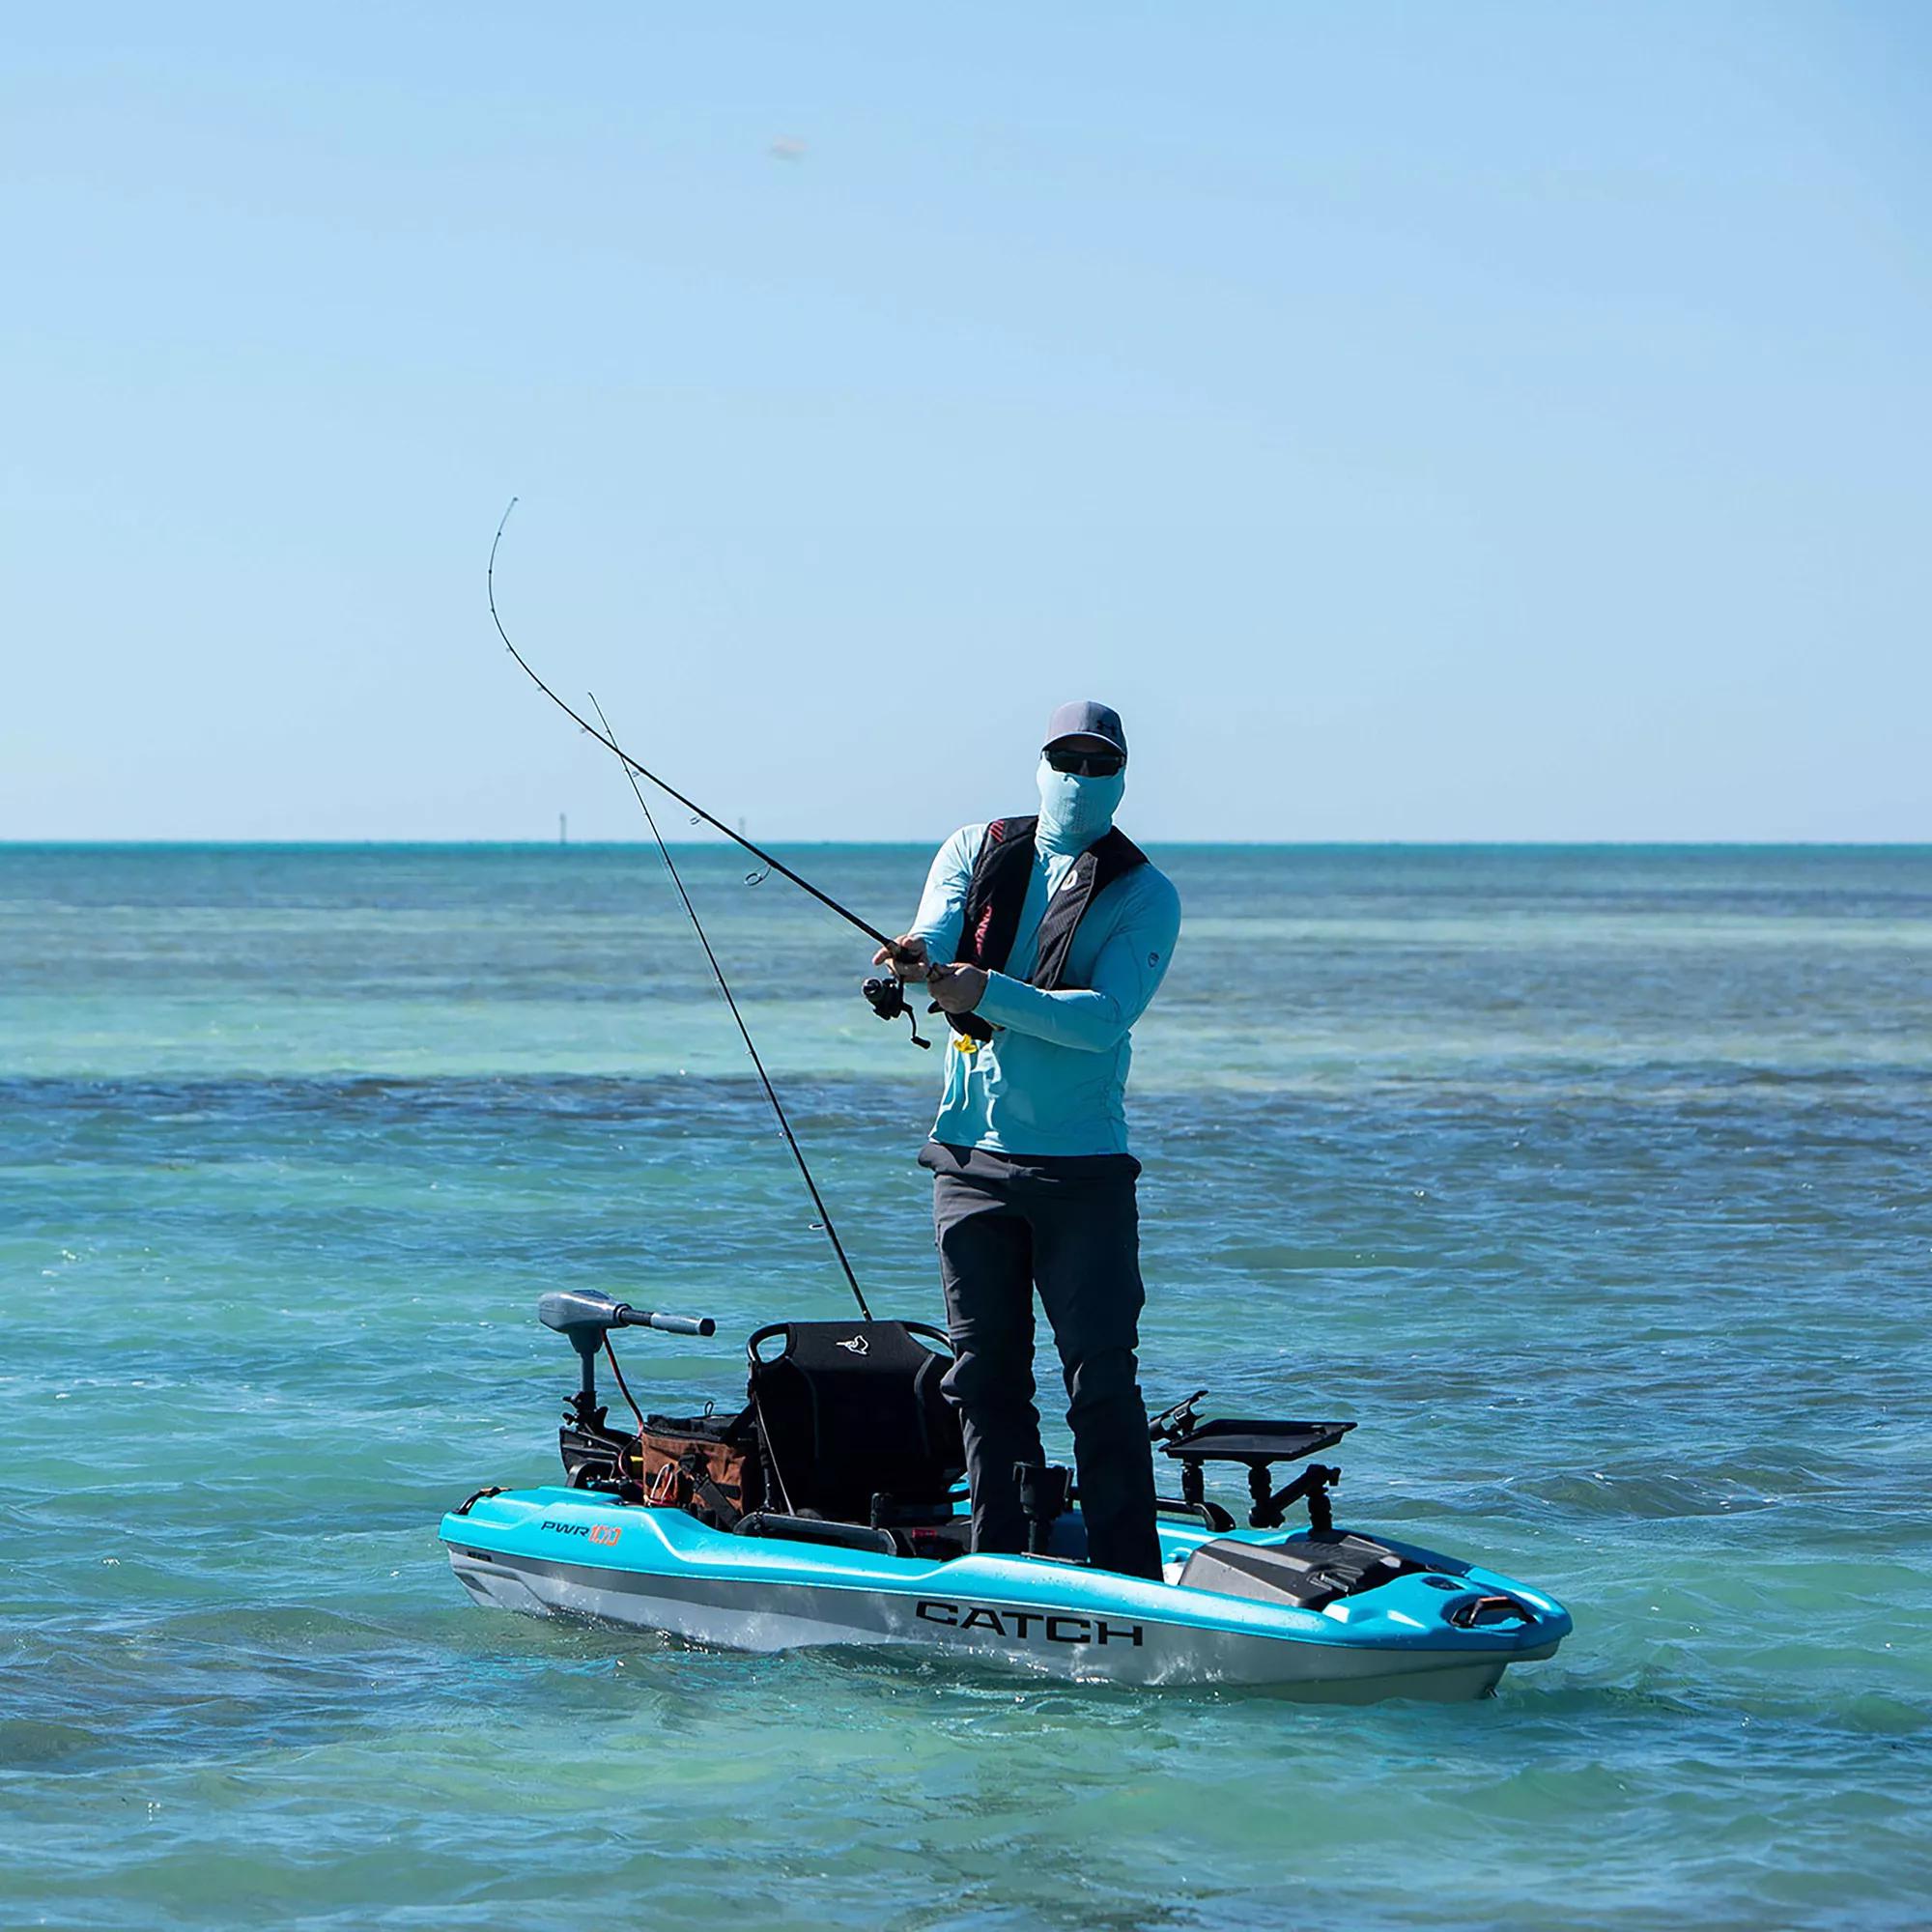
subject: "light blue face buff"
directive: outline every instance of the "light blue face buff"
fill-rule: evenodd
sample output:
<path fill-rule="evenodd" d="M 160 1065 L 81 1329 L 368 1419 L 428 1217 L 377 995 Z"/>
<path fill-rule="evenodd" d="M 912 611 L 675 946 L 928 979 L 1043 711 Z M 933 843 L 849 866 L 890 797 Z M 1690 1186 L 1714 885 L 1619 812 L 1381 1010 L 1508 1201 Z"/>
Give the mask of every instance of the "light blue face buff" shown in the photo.
<path fill-rule="evenodd" d="M 1124 792 L 1125 771 L 1104 778 L 1056 772 L 1042 755 L 1037 774 L 1040 809 L 1037 841 L 1047 850 L 1077 853 L 1108 832 Z"/>

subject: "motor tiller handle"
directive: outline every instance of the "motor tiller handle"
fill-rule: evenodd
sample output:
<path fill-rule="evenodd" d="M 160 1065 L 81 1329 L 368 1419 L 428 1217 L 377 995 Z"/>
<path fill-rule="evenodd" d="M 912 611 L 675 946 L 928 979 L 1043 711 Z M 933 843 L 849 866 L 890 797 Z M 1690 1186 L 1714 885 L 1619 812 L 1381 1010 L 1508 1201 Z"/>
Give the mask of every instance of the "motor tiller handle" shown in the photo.
<path fill-rule="evenodd" d="M 639 1310 L 623 1303 L 616 1312 L 619 1325 L 642 1325 L 664 1332 L 694 1337 L 709 1337 L 715 1334 L 717 1322 L 711 1318 L 696 1318 Z"/>

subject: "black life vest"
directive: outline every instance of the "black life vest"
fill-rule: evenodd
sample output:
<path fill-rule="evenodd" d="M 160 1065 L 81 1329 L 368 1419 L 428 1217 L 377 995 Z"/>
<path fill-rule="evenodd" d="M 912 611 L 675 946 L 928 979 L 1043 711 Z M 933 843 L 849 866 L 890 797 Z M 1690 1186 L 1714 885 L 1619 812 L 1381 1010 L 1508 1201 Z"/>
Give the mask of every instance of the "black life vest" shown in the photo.
<path fill-rule="evenodd" d="M 1035 863 L 1037 815 L 996 819 L 988 825 L 976 860 L 963 908 L 961 936 L 955 963 L 977 965 L 990 972 L 1004 970 L 1015 943 Z M 1098 892 L 1148 861 L 1146 855 L 1119 829 L 1111 829 L 1077 857 L 1039 920 L 1035 961 L 1027 982 L 1043 989 L 1064 989 L 1067 956 L 1077 926 Z M 991 1038 L 993 1028 L 976 1013 L 947 1015 L 954 1031 L 977 1041 Z"/>

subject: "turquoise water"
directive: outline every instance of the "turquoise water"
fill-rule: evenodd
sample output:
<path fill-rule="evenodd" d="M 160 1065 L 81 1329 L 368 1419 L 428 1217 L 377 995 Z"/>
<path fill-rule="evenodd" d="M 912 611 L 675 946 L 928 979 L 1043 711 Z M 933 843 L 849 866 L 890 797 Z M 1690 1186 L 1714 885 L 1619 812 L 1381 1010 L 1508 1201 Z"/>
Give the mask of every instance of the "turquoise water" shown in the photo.
<path fill-rule="evenodd" d="M 541 1287 L 574 1283 L 719 1319 L 717 1345 L 634 1341 L 628 1363 L 668 1404 L 734 1390 L 733 1337 L 774 1316 L 837 1313 L 842 1292 L 654 856 L 629 848 L 0 848 L 0 1922 L 109 1928 L 895 1925 L 938 1928 L 1922 1926 L 1932 1921 L 1932 850 L 1172 849 L 1189 918 L 1171 980 L 1142 1031 L 1133 1095 L 1148 1214 L 1147 1394 L 1353 1415 L 1343 1517 L 1484 1559 L 1568 1601 L 1577 1634 L 1483 1705 L 1308 1709 L 1249 1695 L 1071 1690 L 863 1656 L 747 1659 L 480 1612 L 462 1600 L 434 1539 L 439 1513 L 480 1484 L 548 1478 L 568 1354 L 529 1315 Z M 713 849 L 691 871 L 876 1305 L 931 1321 L 939 1310 L 917 1150 L 937 1073 L 852 995 L 865 954 L 821 910 Z M 847 846 L 791 856 L 881 923 L 912 907 L 924 853 Z"/>

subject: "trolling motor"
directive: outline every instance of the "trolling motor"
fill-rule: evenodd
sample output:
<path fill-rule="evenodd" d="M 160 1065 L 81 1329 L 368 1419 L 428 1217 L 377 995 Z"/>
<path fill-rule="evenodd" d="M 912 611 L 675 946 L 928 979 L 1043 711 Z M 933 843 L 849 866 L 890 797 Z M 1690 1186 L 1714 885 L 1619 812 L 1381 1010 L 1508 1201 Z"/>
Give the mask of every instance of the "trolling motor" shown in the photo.
<path fill-rule="evenodd" d="M 929 1048 L 931 1041 L 919 1035 L 916 1015 L 904 997 L 903 983 L 895 977 L 888 976 L 867 979 L 863 982 L 862 993 L 879 1019 L 889 1021 L 903 1017 L 908 1019 L 913 1044 L 923 1048 Z"/>
<path fill-rule="evenodd" d="M 537 1303 L 540 1321 L 569 1340 L 581 1359 L 582 1378 L 580 1389 L 571 1399 L 567 1419 L 585 1431 L 602 1430 L 605 1411 L 598 1406 L 594 1363 L 611 1329 L 628 1326 L 649 1327 L 666 1333 L 707 1338 L 716 1333 L 716 1321 L 645 1311 L 595 1292 L 567 1290 L 545 1293 Z"/>

